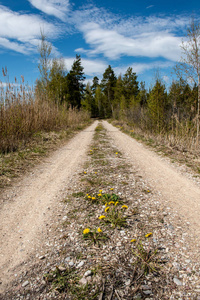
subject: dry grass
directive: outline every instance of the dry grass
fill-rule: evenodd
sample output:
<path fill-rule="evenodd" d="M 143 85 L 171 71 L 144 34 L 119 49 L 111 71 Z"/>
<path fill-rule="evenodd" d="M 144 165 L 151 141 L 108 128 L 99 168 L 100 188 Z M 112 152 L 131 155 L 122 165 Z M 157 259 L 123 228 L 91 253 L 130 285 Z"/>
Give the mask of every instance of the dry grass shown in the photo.
<path fill-rule="evenodd" d="M 34 164 L 39 161 L 41 156 L 46 155 L 49 151 L 54 149 L 67 139 L 72 136 L 73 133 L 89 124 L 90 118 L 88 113 L 74 109 L 68 109 L 64 106 L 58 106 L 51 102 L 38 97 L 34 90 L 26 85 L 22 76 L 20 85 L 16 80 L 14 84 L 0 82 L 0 188 L 4 187 L 11 184 L 14 177 L 17 177 Z M 5 71 L 3 70 L 5 76 Z"/>
<path fill-rule="evenodd" d="M 13 84 L 0 82 L 0 153 L 6 153 L 15 151 L 26 144 L 35 133 L 43 131 L 47 132 L 60 129 L 74 128 L 89 120 L 89 115 L 85 112 L 74 110 L 67 110 L 65 106 L 60 107 L 51 102 L 42 100 L 42 99 L 34 97 L 34 90 L 24 84 L 24 80 L 22 76 L 22 81 L 18 85 L 17 81 Z"/>

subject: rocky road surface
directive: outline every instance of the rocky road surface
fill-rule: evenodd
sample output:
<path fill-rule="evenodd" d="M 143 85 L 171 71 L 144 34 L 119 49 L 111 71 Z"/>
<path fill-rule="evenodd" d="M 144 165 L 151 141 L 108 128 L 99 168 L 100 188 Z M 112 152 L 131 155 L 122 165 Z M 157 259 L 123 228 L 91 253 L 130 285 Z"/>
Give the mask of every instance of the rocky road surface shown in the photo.
<path fill-rule="evenodd" d="M 0 258 L 0 291 L 2 292 L 6 286 L 15 276 L 16 268 L 23 269 L 23 265 L 24 261 L 36 253 L 45 241 L 46 233 L 46 226 L 50 220 L 54 219 L 54 212 L 62 196 L 62 192 L 65 187 L 70 184 L 70 180 L 84 162 L 86 160 L 88 148 L 98 121 L 95 121 L 92 125 L 77 135 L 63 147 L 58 150 L 48 158 L 41 164 L 32 170 L 29 175 L 2 195 L 5 200 L 0 212 L 0 239 L 1 243 Z M 157 192 L 165 204 L 168 203 L 171 208 L 175 210 L 183 221 L 188 223 L 191 229 L 196 234 L 197 240 L 200 233 L 200 187 L 197 181 L 191 179 L 167 159 L 162 157 L 151 151 L 104 120 L 102 123 L 107 130 L 112 140 L 127 159 L 128 162 L 134 166 L 149 185 L 153 191 Z M 194 239 L 191 243 L 195 247 Z"/>

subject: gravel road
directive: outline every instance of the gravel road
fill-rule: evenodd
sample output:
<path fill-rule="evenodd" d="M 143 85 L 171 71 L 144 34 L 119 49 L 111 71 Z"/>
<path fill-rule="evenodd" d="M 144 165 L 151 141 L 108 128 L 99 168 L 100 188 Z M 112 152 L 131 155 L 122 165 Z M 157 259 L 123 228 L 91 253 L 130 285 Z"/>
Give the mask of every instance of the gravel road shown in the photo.
<path fill-rule="evenodd" d="M 59 200 L 62 196 L 62 189 L 70 183 L 70 179 L 77 171 L 85 161 L 88 148 L 98 121 L 95 121 L 92 125 L 78 134 L 69 142 L 63 147 L 58 150 L 43 163 L 33 169 L 29 176 L 28 176 L 7 192 L 9 200 L 5 202 L 0 213 L 1 226 L 0 231 L 1 246 L 0 261 L 0 266 L 1 280 L 0 289 L 3 290 L 5 285 L 14 278 L 15 268 L 20 265 L 38 249 L 44 241 L 45 237 L 45 228 L 49 218 L 52 218 L 54 210 Z M 113 141 L 130 163 L 134 165 L 152 188 L 160 194 L 163 201 L 168 201 L 170 206 L 175 209 L 182 218 L 190 223 L 191 227 L 198 235 L 200 232 L 200 190 L 199 186 L 185 176 L 167 160 L 159 156 L 142 145 L 130 137 L 124 134 L 107 122 L 103 120 L 103 125 L 107 130 Z"/>
<path fill-rule="evenodd" d="M 39 248 L 44 238 L 46 224 L 53 213 L 62 192 L 63 187 L 69 184 L 71 178 L 84 161 L 86 157 L 86 150 L 91 141 L 95 128 L 98 122 L 96 121 L 89 127 L 78 134 L 68 143 L 57 151 L 43 163 L 34 169 L 28 176 L 7 192 L 9 200 L 5 202 L 0 212 L 0 221 L 1 219 L 0 234 L 1 247 L 0 254 L 0 283 L 0 290 L 2 290 L 5 284 L 12 280 L 15 267 L 23 263 L 26 259 L 30 255 Z"/>
<path fill-rule="evenodd" d="M 166 159 L 149 150 L 132 138 L 121 132 L 106 121 L 103 121 L 103 125 L 107 130 L 110 136 L 114 141 L 116 145 L 136 168 L 140 172 L 142 177 L 147 180 L 149 185 L 151 185 L 153 190 L 159 192 L 160 196 L 163 201 L 168 201 L 169 205 L 181 215 L 185 222 L 189 222 L 194 231 L 196 231 L 198 237 L 200 233 L 200 187 L 187 177 L 187 174 L 181 173 L 179 169 L 177 168 Z"/>

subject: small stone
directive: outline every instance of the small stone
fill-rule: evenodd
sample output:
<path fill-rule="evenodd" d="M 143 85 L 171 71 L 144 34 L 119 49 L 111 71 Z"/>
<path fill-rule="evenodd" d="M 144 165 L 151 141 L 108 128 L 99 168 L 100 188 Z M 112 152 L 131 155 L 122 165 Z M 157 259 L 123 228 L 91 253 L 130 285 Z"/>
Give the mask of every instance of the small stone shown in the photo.
<path fill-rule="evenodd" d="M 72 266 L 70 267 L 74 266 L 74 262 L 72 261 L 70 261 L 69 264 L 69 266 Z"/>
<path fill-rule="evenodd" d="M 67 262 L 71 260 L 70 259 L 72 258 L 69 257 L 65 258 L 66 263 Z"/>
<path fill-rule="evenodd" d="M 152 288 L 147 285 L 143 285 L 140 287 L 144 290 L 150 290 Z"/>
<path fill-rule="evenodd" d="M 93 271 L 89 270 L 85 272 L 84 277 L 88 277 L 88 276 L 92 275 L 92 272 Z"/>
<path fill-rule="evenodd" d="M 125 283 L 126 286 L 129 286 L 131 282 L 130 278 L 129 281 L 128 279 Z"/>
<path fill-rule="evenodd" d="M 176 285 L 180 286 L 184 285 L 182 283 L 178 278 L 174 277 L 173 280 Z"/>
<path fill-rule="evenodd" d="M 81 261 L 77 266 L 77 268 L 81 268 L 84 264 L 84 261 Z"/>
<path fill-rule="evenodd" d="M 87 279 L 83 277 L 79 282 L 79 284 L 86 285 L 87 283 Z"/>
<path fill-rule="evenodd" d="M 153 292 L 150 290 L 145 290 L 142 292 L 146 295 L 149 295 Z"/>
<path fill-rule="evenodd" d="M 25 286 L 29 285 L 29 281 L 26 281 L 22 283 L 22 287 L 27 287 Z"/>
<path fill-rule="evenodd" d="M 45 259 L 45 256 L 40 256 L 39 259 L 41 260 Z"/>
<path fill-rule="evenodd" d="M 66 271 L 66 268 L 62 266 L 59 266 L 58 269 L 62 272 Z"/>

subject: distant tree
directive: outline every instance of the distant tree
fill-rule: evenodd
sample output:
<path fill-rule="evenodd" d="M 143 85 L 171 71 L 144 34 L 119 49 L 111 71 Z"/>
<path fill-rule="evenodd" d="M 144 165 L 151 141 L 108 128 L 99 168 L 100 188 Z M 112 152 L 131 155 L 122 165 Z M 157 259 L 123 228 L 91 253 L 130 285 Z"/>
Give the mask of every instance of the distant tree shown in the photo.
<path fill-rule="evenodd" d="M 188 78 L 192 80 L 197 83 L 198 89 L 198 98 L 197 102 L 196 121 L 196 129 L 197 133 L 196 138 L 196 145 L 198 145 L 199 141 L 199 124 L 200 102 L 200 23 L 195 21 L 194 19 L 193 19 L 187 31 L 186 41 L 182 42 L 182 46 L 181 47 L 183 55 L 180 62 L 176 65 L 176 69 L 175 70 L 178 76 L 182 77 L 184 73 L 184 75 Z"/>
<path fill-rule="evenodd" d="M 166 92 L 164 84 L 162 84 L 161 80 L 157 79 L 155 84 L 153 88 L 150 92 L 149 94 L 148 103 L 147 101 L 151 121 L 152 125 L 152 129 L 157 132 L 160 133 L 163 128 L 164 128 L 165 120 L 165 110 L 167 103 L 167 92 Z"/>
<path fill-rule="evenodd" d="M 49 75 L 48 89 L 48 93 L 50 98 L 53 101 L 58 104 L 62 104 L 64 101 L 64 94 L 65 76 L 65 68 L 64 61 L 61 59 L 53 59 Z"/>
<path fill-rule="evenodd" d="M 95 96 L 95 94 L 96 90 L 99 85 L 99 79 L 96 75 L 93 79 L 93 82 L 91 88 L 93 96 Z"/>
<path fill-rule="evenodd" d="M 51 43 L 48 42 L 44 33 L 41 30 L 41 42 L 38 48 L 40 56 L 39 61 L 38 67 L 40 74 L 40 78 L 37 82 L 37 89 L 39 89 L 39 92 L 43 94 L 43 99 L 46 99 L 47 101 L 48 95 L 48 90 L 49 76 L 51 65 L 51 57 L 52 47 Z"/>
<path fill-rule="evenodd" d="M 74 108 L 75 107 L 79 109 L 81 106 L 81 102 L 84 96 L 84 89 L 85 87 L 84 82 L 85 78 L 83 70 L 84 69 L 82 65 L 81 64 L 81 57 L 78 55 L 76 55 L 76 58 L 69 73 L 67 75 L 65 79 L 66 82 L 65 87 L 66 98 L 68 103 Z"/>
<path fill-rule="evenodd" d="M 111 117 L 113 112 L 114 93 L 114 91 L 116 84 L 117 79 L 111 66 L 109 65 L 107 69 L 105 70 L 101 83 L 102 92 L 104 93 L 105 98 L 104 109 L 105 113 L 105 117 Z"/>
<path fill-rule="evenodd" d="M 139 90 L 138 83 L 136 73 L 134 73 L 131 67 L 129 67 L 123 77 L 123 93 L 126 100 L 127 105 L 127 109 L 129 107 L 130 101 L 134 99 L 136 100 L 137 94 L 138 96 Z"/>

